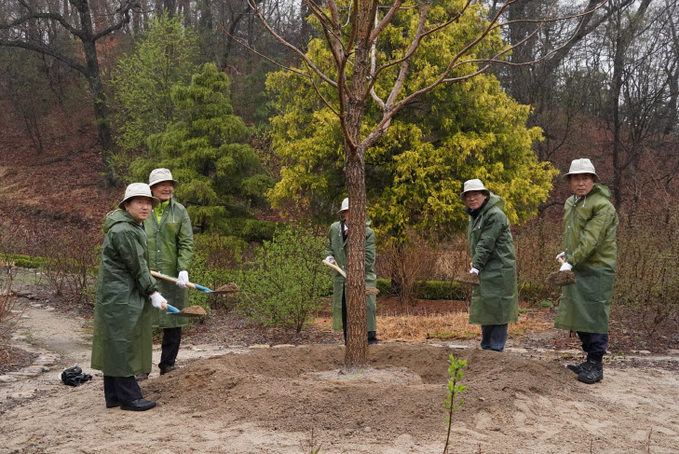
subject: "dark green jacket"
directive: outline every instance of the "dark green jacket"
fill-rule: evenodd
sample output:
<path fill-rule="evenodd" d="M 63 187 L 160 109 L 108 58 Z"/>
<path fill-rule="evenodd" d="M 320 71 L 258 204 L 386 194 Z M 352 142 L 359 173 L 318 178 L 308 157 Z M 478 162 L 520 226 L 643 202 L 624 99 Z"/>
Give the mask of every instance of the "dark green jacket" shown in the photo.
<path fill-rule="evenodd" d="M 154 212 L 144 223 L 148 242 L 151 270 L 157 271 L 168 276 L 177 277 L 179 272 L 183 270 L 189 271 L 193 255 L 193 232 L 189 216 L 184 206 L 170 198 L 159 223 Z M 168 303 L 180 309 L 186 307 L 188 299 L 188 292 L 186 288 L 178 287 L 174 282 L 158 279 L 158 291 L 167 299 Z M 153 311 L 152 316 L 152 323 L 153 327 L 170 328 L 188 325 L 187 317 L 167 316 L 165 311 Z"/>
<path fill-rule="evenodd" d="M 491 192 L 487 203 L 480 214 L 475 218 L 470 216 L 468 230 L 468 245 L 472 261 L 472 266 L 479 270 L 479 285 L 473 287 L 469 323 L 483 325 L 499 325 L 518 322 L 518 299 L 516 269 L 516 263 L 514 245 L 509 222 L 504 212 L 504 200 Z"/>
<path fill-rule="evenodd" d="M 328 235 L 325 252 L 325 257 L 332 255 L 335 259 L 337 265 L 341 268 L 346 271 L 347 259 L 347 250 L 348 238 L 345 242 L 341 230 L 341 222 L 337 221 L 331 225 Z M 376 287 L 376 275 L 374 268 L 376 256 L 375 247 L 375 233 L 369 226 L 371 221 L 366 221 L 366 228 L 365 251 L 365 271 L 366 287 Z M 345 278 L 339 272 L 335 271 L 333 282 L 333 330 L 340 331 L 343 329 L 342 322 L 342 298 L 344 291 Z M 366 295 L 367 313 L 367 331 L 376 331 L 376 295 Z"/>
<path fill-rule="evenodd" d="M 615 279 L 615 269 L 617 258 L 616 233 L 619 221 L 615 209 L 610 201 L 611 194 L 608 188 L 597 183 L 587 196 L 577 199 L 573 196 L 566 200 L 563 224 L 565 260 L 573 266 L 573 270 L 577 283 L 563 287 L 554 327 L 575 331 L 604 334 L 608 332 L 609 317 Z"/>
<path fill-rule="evenodd" d="M 106 236 L 101 248 L 101 258 L 97 283 L 92 346 L 91 368 L 102 370 L 105 376 L 125 377 L 151 372 L 152 346 L 151 312 L 156 310 L 151 306 L 149 295 L 157 290 L 155 279 L 150 275 L 146 237 L 143 226 L 132 218 L 126 211 L 118 209 L 108 214 L 105 220 L 104 229 Z"/>

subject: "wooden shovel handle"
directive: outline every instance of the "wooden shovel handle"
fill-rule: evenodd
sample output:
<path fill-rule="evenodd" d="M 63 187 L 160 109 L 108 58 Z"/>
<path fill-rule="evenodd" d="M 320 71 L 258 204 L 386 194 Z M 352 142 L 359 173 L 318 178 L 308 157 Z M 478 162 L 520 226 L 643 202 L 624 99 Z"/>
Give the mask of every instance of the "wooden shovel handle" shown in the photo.
<path fill-rule="evenodd" d="M 346 278 L 346 272 L 339 267 L 339 266 L 324 259 L 322 262 L 323 264 L 332 268 L 339 272 L 342 276 Z"/>
<path fill-rule="evenodd" d="M 156 271 L 151 270 L 150 273 L 154 277 L 162 279 L 176 283 L 179 279 L 169 276 L 165 275 Z M 196 289 L 196 285 L 192 283 L 187 281 L 186 286 L 191 288 Z"/>

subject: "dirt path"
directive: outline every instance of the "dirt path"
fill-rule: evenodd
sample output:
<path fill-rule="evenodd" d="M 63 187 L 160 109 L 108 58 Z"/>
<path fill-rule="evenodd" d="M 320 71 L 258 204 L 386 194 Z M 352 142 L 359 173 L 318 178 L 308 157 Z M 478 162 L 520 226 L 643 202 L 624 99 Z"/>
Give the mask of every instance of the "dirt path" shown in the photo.
<path fill-rule="evenodd" d="M 226 346 L 187 346 L 180 353 L 182 369 L 159 378 L 156 371 L 142 386 L 146 397 L 158 400 L 158 407 L 143 414 L 104 408 L 101 374 L 89 368 L 89 322 L 56 312 L 40 304 L 29 305 L 20 322 L 14 342 L 42 353 L 38 364 L 21 379 L 11 376 L 0 384 L 1 419 L 0 453 L 118 453 L 123 451 L 165 453 L 309 453 L 311 435 L 323 453 L 442 453 L 445 437 L 445 414 L 443 402 L 446 392 L 448 354 L 468 360 L 462 383 L 469 387 L 463 394 L 465 404 L 454 414 L 453 449 L 454 453 L 679 453 L 679 377 L 665 370 L 623 367 L 633 362 L 617 360 L 617 366 L 607 366 L 603 383 L 590 386 L 578 383 L 556 358 L 564 352 L 526 352 L 518 349 L 500 354 L 447 345 L 383 344 L 370 348 L 371 369 L 351 375 L 338 374 L 343 358 L 342 345 L 315 345 L 294 347 L 231 349 Z M 57 378 L 59 370 L 77 363 L 95 378 L 77 389 L 60 384 Z M 154 364 L 160 353 L 154 349 Z"/>

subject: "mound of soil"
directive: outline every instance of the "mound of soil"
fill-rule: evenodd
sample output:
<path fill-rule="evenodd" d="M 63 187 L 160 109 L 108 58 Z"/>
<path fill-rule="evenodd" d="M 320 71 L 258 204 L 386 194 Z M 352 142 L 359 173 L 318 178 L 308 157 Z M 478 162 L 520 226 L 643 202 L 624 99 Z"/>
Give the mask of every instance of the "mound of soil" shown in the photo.
<path fill-rule="evenodd" d="M 385 344 L 369 347 L 370 369 L 343 374 L 344 347 L 324 345 L 260 349 L 247 354 L 235 353 L 194 362 L 190 367 L 148 382 L 144 387 L 145 396 L 173 407 L 191 407 L 193 411 L 230 419 L 229 424 L 252 422 L 265 429 L 286 431 L 341 430 L 362 431 L 369 426 L 380 438 L 392 439 L 400 435 L 440 434 L 445 424 L 446 412 L 443 403 L 447 392 L 449 355 L 453 353 L 459 359 L 467 359 L 463 382 L 468 388 L 458 399 L 463 398 L 465 402 L 455 415 L 463 420 L 484 411 L 492 413 L 500 420 L 511 417 L 512 408 L 518 392 L 530 399 L 565 397 L 582 392 L 572 373 L 557 363 L 540 362 L 517 356 L 479 350 L 453 350 L 439 346 L 416 344 Z M 228 411 L 219 409 L 223 405 Z"/>

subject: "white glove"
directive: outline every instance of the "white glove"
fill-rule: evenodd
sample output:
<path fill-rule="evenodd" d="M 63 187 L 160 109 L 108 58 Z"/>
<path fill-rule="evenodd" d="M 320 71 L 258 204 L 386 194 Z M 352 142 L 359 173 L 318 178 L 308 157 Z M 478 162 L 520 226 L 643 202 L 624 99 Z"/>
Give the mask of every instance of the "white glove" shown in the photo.
<path fill-rule="evenodd" d="M 572 265 L 567 262 L 564 262 L 560 268 L 559 272 L 560 271 L 571 271 L 572 269 Z"/>
<path fill-rule="evenodd" d="M 561 258 L 565 257 L 565 252 L 562 252 L 558 254 L 554 259 L 558 261 L 560 257 Z"/>
<path fill-rule="evenodd" d="M 470 274 L 474 274 L 478 275 L 479 274 L 479 270 L 473 267 L 472 267 L 470 271 L 469 272 Z"/>
<path fill-rule="evenodd" d="M 167 308 L 167 300 L 158 292 L 154 292 L 154 293 L 150 295 L 151 301 L 152 306 L 157 309 L 162 310 L 166 310 Z"/>
<path fill-rule="evenodd" d="M 188 272 L 184 270 L 179 272 L 178 278 L 176 282 L 176 285 L 180 287 L 186 288 L 188 286 L 186 285 L 189 281 L 189 279 Z"/>
<path fill-rule="evenodd" d="M 333 264 L 335 264 L 335 260 L 333 256 L 329 255 L 330 256 L 327 256 L 325 260 L 330 263 Z"/>

